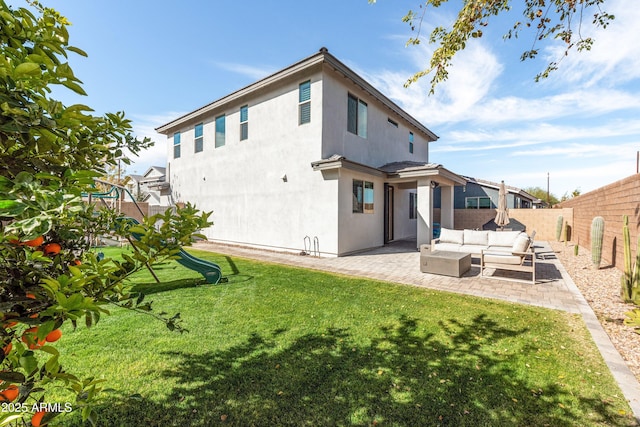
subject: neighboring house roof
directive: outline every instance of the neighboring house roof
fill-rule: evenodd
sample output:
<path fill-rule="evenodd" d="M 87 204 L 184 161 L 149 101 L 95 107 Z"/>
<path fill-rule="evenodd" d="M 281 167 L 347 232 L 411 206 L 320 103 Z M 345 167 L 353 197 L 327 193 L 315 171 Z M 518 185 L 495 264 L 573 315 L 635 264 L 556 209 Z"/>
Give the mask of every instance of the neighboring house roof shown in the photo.
<path fill-rule="evenodd" d="M 331 54 L 323 47 L 316 53 L 286 68 L 217 100 L 157 128 L 156 131 L 162 134 L 168 134 L 172 131 L 177 130 L 187 124 L 194 121 L 227 104 L 249 96 L 255 92 L 261 91 L 270 86 L 278 83 L 285 79 L 317 66 L 326 64 L 350 80 L 384 105 L 399 115 L 426 136 L 429 140 L 434 141 L 438 139 L 435 134 L 405 111 Z"/>
<path fill-rule="evenodd" d="M 166 173 L 166 167 L 154 166 L 152 166 L 145 172 L 144 177 L 148 177 L 150 173 L 155 172 L 159 175 L 165 175 Z"/>
<path fill-rule="evenodd" d="M 541 202 L 538 198 L 534 196 L 519 188 L 511 186 L 505 184 L 505 188 L 509 193 L 516 194 L 529 200 L 533 202 Z M 475 183 L 481 186 L 495 189 L 499 190 L 501 184 L 486 180 L 471 177 L 463 176 L 468 182 Z"/>
<path fill-rule="evenodd" d="M 312 162 L 312 166 L 314 170 L 329 170 L 339 168 L 344 168 L 367 173 L 378 176 L 385 177 L 389 182 L 413 180 L 423 177 L 431 178 L 435 181 L 450 185 L 460 184 L 461 186 L 467 182 L 464 178 L 448 170 L 439 164 L 407 161 L 389 163 L 376 168 L 348 160 L 346 157 L 335 154 L 328 158 Z"/>

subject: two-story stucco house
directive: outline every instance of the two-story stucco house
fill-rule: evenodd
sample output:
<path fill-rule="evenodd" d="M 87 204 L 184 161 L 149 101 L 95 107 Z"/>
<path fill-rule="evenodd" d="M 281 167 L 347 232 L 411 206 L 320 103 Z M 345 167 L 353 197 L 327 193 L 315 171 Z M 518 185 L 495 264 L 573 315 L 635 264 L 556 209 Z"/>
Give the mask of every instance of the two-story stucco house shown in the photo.
<path fill-rule="evenodd" d="M 166 173 L 174 202 L 193 202 L 200 210 L 213 211 L 214 226 L 202 232 L 212 241 L 299 252 L 304 248 L 306 237 L 317 242 L 321 255 L 338 256 L 382 245 L 395 239 L 416 239 L 416 245 L 430 241 L 432 233 L 433 188 L 439 185 L 442 196 L 441 225 L 453 228 L 453 185 L 466 182 L 463 178 L 438 165 L 429 163 L 429 145 L 437 136 L 323 48 L 317 53 L 267 77 L 157 128 L 158 132 L 167 136 L 169 147 Z"/>

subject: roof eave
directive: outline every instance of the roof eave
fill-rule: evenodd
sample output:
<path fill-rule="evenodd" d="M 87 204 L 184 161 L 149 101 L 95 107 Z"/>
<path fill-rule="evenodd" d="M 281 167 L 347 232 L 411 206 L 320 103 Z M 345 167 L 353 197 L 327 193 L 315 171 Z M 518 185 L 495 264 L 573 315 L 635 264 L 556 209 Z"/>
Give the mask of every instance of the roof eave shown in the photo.
<path fill-rule="evenodd" d="M 430 142 L 436 141 L 438 136 L 405 111 L 330 53 L 324 47 L 318 52 L 292 65 L 204 106 L 154 129 L 159 133 L 168 135 L 173 130 L 180 128 L 185 124 L 195 120 L 211 111 L 219 108 L 223 105 L 244 97 L 253 92 L 258 91 L 280 81 L 319 64 L 326 64 L 345 76 L 388 108 L 400 116 L 418 130 L 427 136 Z"/>

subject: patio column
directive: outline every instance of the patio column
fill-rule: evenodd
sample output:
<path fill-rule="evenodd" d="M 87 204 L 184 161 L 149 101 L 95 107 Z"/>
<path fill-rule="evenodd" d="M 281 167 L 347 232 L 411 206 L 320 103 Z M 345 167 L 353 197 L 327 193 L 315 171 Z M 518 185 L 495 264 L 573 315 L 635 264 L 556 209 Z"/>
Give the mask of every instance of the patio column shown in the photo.
<path fill-rule="evenodd" d="M 440 223 L 442 227 L 450 229 L 454 229 L 454 186 L 441 186 L 441 214 Z"/>
<path fill-rule="evenodd" d="M 425 178 L 419 178 L 417 184 L 417 211 L 418 215 L 417 222 L 417 245 L 419 249 L 421 244 L 427 244 L 431 242 L 432 236 L 433 210 L 433 191 L 431 187 L 431 179 Z"/>

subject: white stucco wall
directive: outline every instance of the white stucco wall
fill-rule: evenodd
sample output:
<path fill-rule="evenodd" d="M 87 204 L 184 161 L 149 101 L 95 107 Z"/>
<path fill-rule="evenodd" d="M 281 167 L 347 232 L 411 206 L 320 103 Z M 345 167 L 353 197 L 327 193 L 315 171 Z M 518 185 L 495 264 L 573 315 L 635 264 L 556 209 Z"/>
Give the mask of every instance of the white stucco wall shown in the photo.
<path fill-rule="evenodd" d="M 334 154 L 340 154 L 353 161 L 373 167 L 378 167 L 393 162 L 409 160 L 419 162 L 428 162 L 428 143 L 426 137 L 389 109 L 349 80 L 330 70 L 326 70 L 323 87 L 324 94 L 323 99 L 326 105 L 331 107 L 325 109 L 323 135 L 324 143 L 322 155 L 325 159 Z M 352 94 L 367 103 L 367 138 L 347 132 L 347 116 L 348 94 Z M 409 132 L 414 132 L 414 151 L 412 155 L 409 151 Z M 388 122 L 389 118 L 398 123 L 398 128 Z"/>
<path fill-rule="evenodd" d="M 312 70 L 308 69 L 251 92 L 208 112 L 206 118 L 195 119 L 180 128 L 168 130 L 168 151 L 167 178 L 170 182 L 173 202 L 191 202 L 204 211 L 212 211 L 213 226 L 202 232 L 211 240 L 299 252 L 304 248 L 304 237 L 318 238 L 320 252 L 324 255 L 337 255 L 384 245 L 384 177 L 343 168 L 326 171 L 314 171 L 310 163 L 339 154 L 354 162 L 376 167 L 392 162 L 408 160 L 428 162 L 428 137 L 349 80 L 326 66 L 319 65 Z M 394 230 L 396 239 L 415 236 L 417 220 L 408 220 L 409 197 L 406 189 L 396 189 Z M 347 132 L 347 101 L 349 92 L 367 103 L 368 126 L 366 139 Z M 353 178 L 374 183 L 374 213 L 352 213 L 352 190 Z M 311 124 L 298 125 L 299 84 L 311 79 Z M 226 140 L 224 146 L 215 148 L 215 118 L 223 114 L 226 118 Z M 240 141 L 239 108 L 248 104 L 248 140 Z M 203 122 L 204 151 L 194 153 L 194 126 Z M 173 159 L 173 132 L 181 131 L 181 157 Z M 414 154 L 409 153 L 409 131 L 414 132 Z M 388 122 L 388 117 L 398 123 L 397 127 Z"/>
<path fill-rule="evenodd" d="M 183 202 L 192 201 L 200 210 L 213 211 L 214 226 L 204 231 L 208 239 L 297 251 L 303 250 L 304 236 L 318 237 L 321 251 L 327 254 L 337 254 L 337 180 L 325 180 L 321 172 L 313 171 L 310 163 L 321 158 L 322 81 L 318 72 L 311 77 L 311 123 L 298 125 L 298 86 L 310 77 L 296 79 L 254 98 L 231 105 L 223 111 L 214 111 L 204 123 L 204 152 L 194 153 L 194 127 L 199 121 L 181 129 L 181 157 L 173 160 L 173 132 L 169 137 L 169 173 L 174 199 Z M 224 146 L 215 148 L 215 117 L 226 114 L 226 141 Z M 240 141 L 239 108 L 248 103 L 248 140 Z"/>
<path fill-rule="evenodd" d="M 339 248 L 340 255 L 360 250 L 382 246 L 384 242 L 384 180 L 367 174 L 341 169 L 339 182 L 340 188 L 340 203 L 338 232 Z M 374 184 L 374 206 L 373 213 L 353 213 L 353 183 L 354 179 L 371 182 Z"/>

